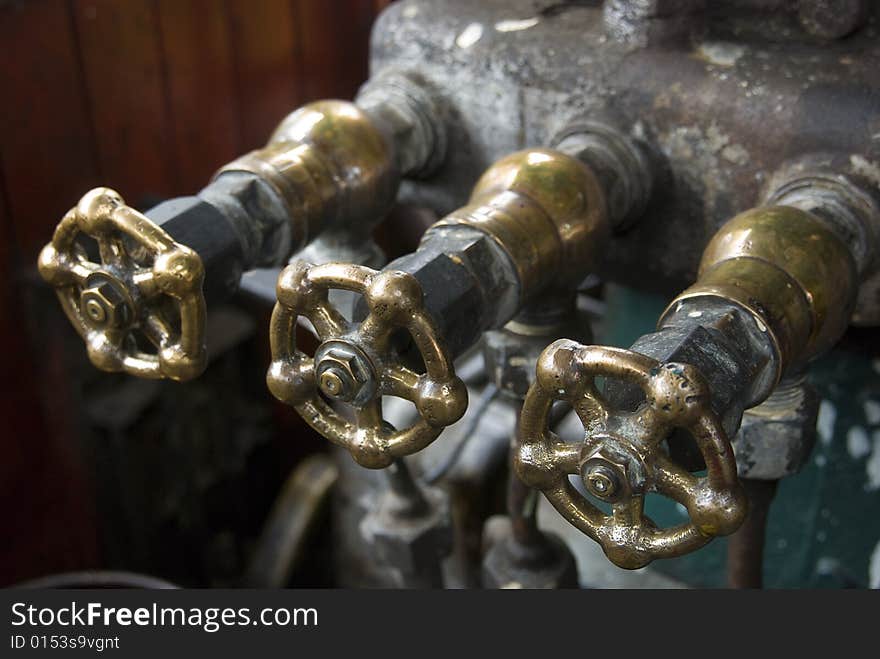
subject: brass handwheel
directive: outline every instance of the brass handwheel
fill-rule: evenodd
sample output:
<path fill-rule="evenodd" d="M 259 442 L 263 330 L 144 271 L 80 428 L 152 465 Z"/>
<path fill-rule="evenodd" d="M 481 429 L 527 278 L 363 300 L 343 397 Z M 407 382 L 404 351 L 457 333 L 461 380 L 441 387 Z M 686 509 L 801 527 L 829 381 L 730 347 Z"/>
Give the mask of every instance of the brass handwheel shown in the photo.
<path fill-rule="evenodd" d="M 56 229 L 51 242 L 42 251 L 38 260 L 41 276 L 54 288 L 66 314 L 86 343 L 89 357 L 95 366 L 105 371 L 121 371 L 141 377 L 186 380 L 197 376 L 204 370 L 206 359 L 204 332 L 206 311 L 202 288 L 204 269 L 200 258 L 194 251 L 177 243 L 164 231 L 140 213 L 127 206 L 117 193 L 107 188 L 96 188 L 88 193 L 64 217 Z M 78 239 L 84 234 L 97 243 L 101 262 L 92 262 Z M 155 349 L 155 353 L 134 335 L 137 329 Z"/>
<path fill-rule="evenodd" d="M 514 467 L 525 484 L 539 489 L 567 520 L 601 545 L 609 559 L 620 567 L 636 569 L 657 558 L 678 556 L 697 549 L 714 536 L 732 533 L 741 524 L 748 506 L 739 484 L 733 451 L 720 422 L 711 409 L 708 387 L 692 365 L 664 363 L 627 350 L 597 346 L 585 346 L 562 338 L 548 347 L 538 360 L 536 382 L 531 386 L 524 403 Z M 676 427 L 687 431 L 694 439 L 706 463 L 706 476 L 693 475 L 669 458 L 662 443 Z M 599 376 L 636 383 L 646 398 L 634 411 L 615 410 L 601 397 L 594 380 Z M 651 491 L 664 495 L 685 506 L 691 521 L 661 530 L 643 512 L 645 495 Z M 555 400 L 569 403 L 585 428 L 585 440 L 578 444 L 562 442 L 548 427 L 548 414 Z M 580 475 L 587 492 L 611 506 L 611 514 L 606 514 L 577 491 L 568 479 L 570 475 Z"/>
<path fill-rule="evenodd" d="M 346 448 L 361 465 L 372 468 L 387 467 L 395 458 L 417 452 L 432 442 L 444 428 L 461 418 L 467 406 L 467 389 L 454 372 L 452 362 L 438 338 L 438 333 L 424 307 L 421 286 L 411 274 L 395 271 L 378 271 L 362 266 L 334 263 L 313 266 L 297 261 L 282 272 L 277 285 L 277 303 L 273 311 L 270 332 L 272 360 L 267 376 L 268 388 L 278 399 L 295 407 L 302 417 L 321 435 Z M 397 431 L 382 419 L 382 395 L 401 397 L 414 403 L 421 417 L 411 427 Z M 358 323 L 348 321 L 327 299 L 330 289 L 350 291 L 364 296 L 369 312 L 364 320 Z M 420 374 L 395 360 L 390 337 L 398 328 L 408 331 L 424 362 L 425 374 Z M 297 349 L 295 337 L 297 318 L 302 315 L 310 320 L 321 342 L 313 358 Z M 325 398 L 351 404 L 356 420 L 350 421 L 329 405 Z"/>

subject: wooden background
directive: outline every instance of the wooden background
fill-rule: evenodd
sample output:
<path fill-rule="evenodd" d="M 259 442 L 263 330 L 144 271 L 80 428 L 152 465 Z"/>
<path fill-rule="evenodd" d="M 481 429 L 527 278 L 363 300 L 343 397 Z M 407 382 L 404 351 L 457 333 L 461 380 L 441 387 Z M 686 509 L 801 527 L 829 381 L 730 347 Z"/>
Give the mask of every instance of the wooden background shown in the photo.
<path fill-rule="evenodd" d="M 93 502 L 65 409 L 70 405 L 59 341 L 33 338 L 38 335 L 27 311 L 27 288 L 34 279 L 36 257 L 65 211 L 87 190 L 97 185 L 111 186 L 133 205 L 144 199 L 194 193 L 204 185 L 218 166 L 265 142 L 273 127 L 287 113 L 308 100 L 332 97 L 351 98 L 366 75 L 370 25 L 387 0 L 0 0 L 0 117 L 0 348 L 0 525 L 0 585 L 37 575 L 99 565 Z"/>

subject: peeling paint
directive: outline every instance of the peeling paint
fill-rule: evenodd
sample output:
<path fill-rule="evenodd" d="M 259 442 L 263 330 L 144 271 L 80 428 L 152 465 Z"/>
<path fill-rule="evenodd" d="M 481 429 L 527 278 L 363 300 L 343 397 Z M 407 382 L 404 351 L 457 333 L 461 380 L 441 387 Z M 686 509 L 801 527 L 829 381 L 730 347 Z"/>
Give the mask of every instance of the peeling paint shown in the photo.
<path fill-rule="evenodd" d="M 737 44 L 726 42 L 706 42 L 700 45 L 698 53 L 709 62 L 715 65 L 725 67 L 732 67 L 740 58 L 745 52 L 745 47 Z"/>
<path fill-rule="evenodd" d="M 511 32 L 524 30 L 533 27 L 539 23 L 539 20 L 536 16 L 532 18 L 519 20 L 506 20 L 495 23 L 495 30 L 501 32 Z"/>
<path fill-rule="evenodd" d="M 725 147 L 721 152 L 722 157 L 731 162 L 738 165 L 746 165 L 749 161 L 749 153 L 745 148 L 738 144 L 734 144 Z"/>
<path fill-rule="evenodd" d="M 854 426 L 847 431 L 847 449 L 850 456 L 856 460 L 862 459 L 870 454 L 872 449 L 870 440 L 867 432 L 862 426 Z"/>
<path fill-rule="evenodd" d="M 817 422 L 817 431 L 822 444 L 829 445 L 833 437 L 837 415 L 837 411 L 834 405 L 830 401 L 823 399 L 820 404 Z"/>
<path fill-rule="evenodd" d="M 866 420 L 868 423 L 873 425 L 880 424 L 880 402 L 870 399 L 865 401 L 863 406 Z"/>
<path fill-rule="evenodd" d="M 880 165 L 874 162 L 868 160 L 862 156 L 855 154 L 850 156 L 850 162 L 855 173 L 870 179 L 875 185 L 880 185 Z"/>
<path fill-rule="evenodd" d="M 472 46 L 479 41 L 483 33 L 483 26 L 478 23 L 471 23 L 460 33 L 456 39 L 456 44 L 459 48 L 466 49 Z"/>

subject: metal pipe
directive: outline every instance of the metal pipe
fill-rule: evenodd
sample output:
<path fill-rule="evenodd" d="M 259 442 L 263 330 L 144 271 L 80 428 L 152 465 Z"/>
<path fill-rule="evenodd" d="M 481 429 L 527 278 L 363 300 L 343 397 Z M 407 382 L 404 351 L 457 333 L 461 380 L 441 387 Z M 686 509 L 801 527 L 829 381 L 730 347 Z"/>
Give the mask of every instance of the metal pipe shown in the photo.
<path fill-rule="evenodd" d="M 511 441 L 511 449 L 510 466 L 506 502 L 511 524 L 513 539 L 524 547 L 536 547 L 545 542 L 543 534 L 537 527 L 537 517 L 538 491 L 524 484 L 517 475 L 513 467 L 513 450 L 516 444 L 515 437 L 519 429 L 519 421 L 518 418 L 513 437 Z"/>
<path fill-rule="evenodd" d="M 743 524 L 728 540 L 727 577 L 729 587 L 737 589 L 758 589 L 763 587 L 763 557 L 768 513 L 778 485 L 779 480 L 763 480 L 741 479 L 741 483 L 749 499 L 749 511 Z"/>

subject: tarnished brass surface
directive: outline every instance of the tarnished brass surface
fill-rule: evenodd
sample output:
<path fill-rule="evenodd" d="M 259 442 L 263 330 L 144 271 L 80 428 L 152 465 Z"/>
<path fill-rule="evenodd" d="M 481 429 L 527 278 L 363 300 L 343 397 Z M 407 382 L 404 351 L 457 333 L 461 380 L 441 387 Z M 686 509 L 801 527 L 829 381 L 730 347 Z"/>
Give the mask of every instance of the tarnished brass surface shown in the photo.
<path fill-rule="evenodd" d="M 423 307 L 422 287 L 412 275 L 395 271 L 377 271 L 361 266 L 332 263 L 313 266 L 297 261 L 283 270 L 277 285 L 278 301 L 272 315 L 270 330 L 272 361 L 267 374 L 267 384 L 274 397 L 295 407 L 302 417 L 321 435 L 346 448 L 361 465 L 372 468 L 386 467 L 396 458 L 419 451 L 435 439 L 445 426 L 452 424 L 463 415 L 467 405 L 467 389 L 454 372 L 452 362 Z M 382 420 L 382 395 L 402 397 L 414 403 L 421 417 L 412 427 L 397 431 Z M 390 358 L 390 338 L 397 329 L 407 330 L 422 356 L 426 371 L 422 375 Z M 363 295 L 370 312 L 361 323 L 350 323 L 328 300 L 329 289 L 341 289 Z M 296 320 L 301 314 L 310 320 L 322 342 L 313 359 L 297 349 L 295 340 Z M 327 403 L 324 397 L 353 405 L 355 419 L 352 423 Z"/>
<path fill-rule="evenodd" d="M 783 371 L 799 365 L 829 348 L 840 338 L 847 326 L 855 304 L 858 282 L 854 260 L 848 249 L 820 219 L 805 211 L 785 206 L 755 208 L 736 216 L 718 231 L 704 251 L 698 281 L 672 301 L 664 316 L 683 299 L 716 296 L 737 304 L 754 316 L 757 323 L 769 333 L 779 352 Z"/>
<path fill-rule="evenodd" d="M 523 406 L 514 466 L 525 484 L 541 490 L 558 511 L 576 527 L 601 544 L 608 558 L 620 567 L 636 569 L 656 558 L 679 556 L 700 547 L 715 536 L 732 533 L 742 522 L 748 505 L 738 482 L 733 451 L 716 415 L 711 411 L 708 387 L 693 366 L 660 362 L 628 350 L 584 345 L 562 338 L 543 351 L 537 366 L 537 381 L 530 389 Z M 706 463 L 707 474 L 699 478 L 671 460 L 661 444 L 674 429 L 681 429 L 692 435 Z M 683 505 L 690 515 L 690 522 L 662 530 L 643 514 L 644 496 L 652 491 L 663 494 Z M 622 379 L 640 386 L 647 399 L 632 412 L 612 409 L 596 388 L 595 377 Z M 578 444 L 565 443 L 548 428 L 548 415 L 555 400 L 569 403 L 585 427 L 585 440 Z M 569 481 L 569 475 L 579 475 L 588 493 L 612 506 L 609 515 L 580 495 Z"/>
<path fill-rule="evenodd" d="M 52 240 L 41 252 L 38 265 L 41 275 L 55 290 L 66 314 L 86 343 L 89 356 L 95 366 L 106 371 L 120 371 L 147 378 L 191 379 L 203 372 L 206 362 L 204 331 L 206 311 L 202 290 L 204 271 L 199 255 L 179 243 L 144 216 L 126 205 L 117 193 L 107 188 L 96 188 L 88 193 L 65 216 L 55 230 Z M 83 234 L 97 242 L 101 263 L 90 262 L 78 239 Z M 144 353 L 135 338 L 136 331 L 156 347 L 156 353 Z"/>
<path fill-rule="evenodd" d="M 326 100 L 308 104 L 290 114 L 279 124 L 266 147 L 250 152 L 221 168 L 217 175 L 230 171 L 247 171 L 255 174 L 272 185 L 285 201 L 294 233 L 294 250 L 298 249 L 323 230 L 345 224 L 347 230 L 367 232 L 381 219 L 394 201 L 398 180 L 392 147 L 372 120 L 353 103 L 339 100 Z"/>
<path fill-rule="evenodd" d="M 596 267 L 597 257 L 609 232 L 605 197 L 600 184 L 594 173 L 578 159 L 550 149 L 528 149 L 510 155 L 498 161 L 484 173 L 474 188 L 469 204 L 445 217 L 433 226 L 468 225 L 491 235 L 513 260 L 520 276 L 523 303 L 549 284 L 562 283 L 569 287 Z"/>

